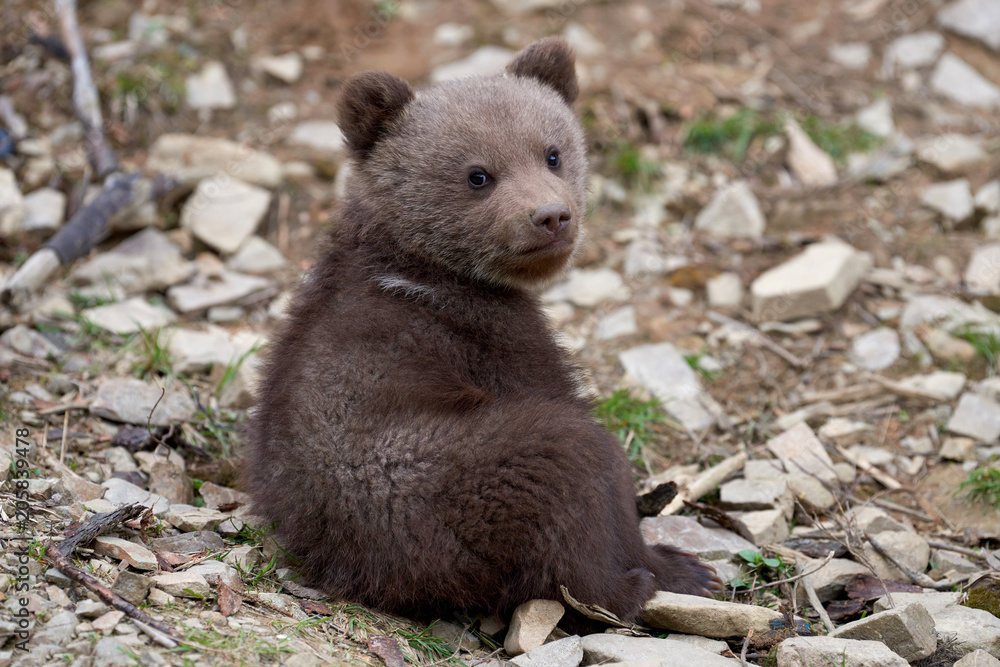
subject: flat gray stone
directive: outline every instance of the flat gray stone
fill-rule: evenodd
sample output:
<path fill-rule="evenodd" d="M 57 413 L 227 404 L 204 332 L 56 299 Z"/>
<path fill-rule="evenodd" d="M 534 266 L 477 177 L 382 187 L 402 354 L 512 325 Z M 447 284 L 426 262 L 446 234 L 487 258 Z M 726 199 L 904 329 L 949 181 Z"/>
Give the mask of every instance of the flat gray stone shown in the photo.
<path fill-rule="evenodd" d="M 182 504 L 172 504 L 163 519 L 179 530 L 186 532 L 190 532 L 215 529 L 218 524 L 226 519 L 227 515 L 212 509 Z"/>
<path fill-rule="evenodd" d="M 995 215 L 1000 212 L 1000 180 L 994 180 L 983 185 L 976 193 L 974 199 L 976 208 L 986 213 Z"/>
<path fill-rule="evenodd" d="M 635 334 L 638 330 L 636 319 L 636 315 L 634 306 L 628 305 L 614 311 L 603 318 L 598 323 L 595 333 L 596 338 L 600 340 L 610 340 L 621 337 Z"/>
<path fill-rule="evenodd" d="M 834 630 L 829 636 L 851 639 L 881 641 L 893 651 L 908 661 L 920 660 L 929 656 L 937 649 L 934 621 L 926 609 L 917 603 L 896 609 L 880 612 L 846 624 Z"/>
<path fill-rule="evenodd" d="M 287 84 L 295 83 L 301 78 L 303 70 L 303 60 L 299 53 L 293 51 L 285 54 L 260 56 L 252 59 L 252 67 L 261 71 Z"/>
<path fill-rule="evenodd" d="M 519 667 L 577 667 L 583 659 L 583 651 L 581 638 L 576 635 L 542 645 L 512 659 L 511 663 Z"/>
<path fill-rule="evenodd" d="M 790 532 L 786 512 L 780 509 L 772 509 L 730 513 L 755 545 L 759 547 L 769 544 L 780 543 L 789 537 Z"/>
<path fill-rule="evenodd" d="M 334 155 L 340 155 L 346 152 L 346 139 L 340 127 L 334 121 L 320 120 L 309 120 L 297 124 L 287 139 L 287 143 L 297 146 L 303 146 L 319 152 Z"/>
<path fill-rule="evenodd" d="M 964 556 L 958 553 L 941 549 L 933 549 L 931 556 L 931 564 L 933 568 L 943 573 L 953 570 L 961 574 L 973 574 L 982 571 L 983 567 L 973 562 Z"/>
<path fill-rule="evenodd" d="M 871 573 L 866 567 L 855 561 L 843 558 L 833 558 L 827 564 L 806 578 L 813 586 L 821 602 L 827 602 L 841 598 L 844 594 L 847 582 L 857 575 L 867 575 Z M 806 571 L 813 570 L 822 561 L 818 559 L 808 561 Z M 805 602 L 807 599 L 805 591 L 800 587 L 800 601 Z"/>
<path fill-rule="evenodd" d="M 670 545 L 695 554 L 701 561 L 712 561 L 732 558 L 740 551 L 754 548 L 753 544 L 731 531 L 721 528 L 709 528 L 702 525 L 692 518 L 683 516 L 661 516 L 643 518 L 640 524 L 642 534 L 646 543 L 651 545 L 660 544 Z"/>
<path fill-rule="evenodd" d="M 149 592 L 152 585 L 152 581 L 149 577 L 131 572 L 127 570 L 123 570 L 118 573 L 112 586 L 112 590 L 119 595 L 133 604 L 138 605 L 142 604 Z"/>
<path fill-rule="evenodd" d="M 733 667 L 733 661 L 686 642 L 648 637 L 633 637 L 611 634 L 594 634 L 583 637 L 581 643 L 584 654 L 582 665 L 603 665 L 609 663 L 633 663 L 646 660 L 654 660 L 660 663 L 677 665 L 684 664 L 702 667 Z"/>
<path fill-rule="evenodd" d="M 148 418 L 151 425 L 167 425 L 174 422 L 188 421 L 193 417 L 195 410 L 194 402 L 187 394 L 177 390 L 170 389 L 163 394 L 161 388 L 134 378 L 117 378 L 106 380 L 99 385 L 96 395 L 89 408 L 91 414 L 114 421 L 146 426 Z"/>
<path fill-rule="evenodd" d="M 868 531 L 869 538 L 875 540 L 899 562 L 912 571 L 921 573 L 925 572 L 928 566 L 930 557 L 930 548 L 926 540 L 917 534 L 906 531 L 888 531 L 875 533 Z M 887 560 L 872 548 L 870 544 L 865 544 L 865 554 L 881 578 L 888 580 L 909 581 L 909 577 L 895 565 Z"/>
<path fill-rule="evenodd" d="M 731 509 L 747 511 L 755 510 L 776 509 L 782 510 L 787 518 L 791 518 L 794 508 L 793 497 L 784 479 L 766 480 L 757 480 L 737 479 L 724 483 L 720 488 L 720 506 L 725 509 Z"/>
<path fill-rule="evenodd" d="M 985 332 L 993 332 L 1000 336 L 1000 316 L 979 304 L 968 304 L 955 298 L 935 295 L 922 295 L 911 298 L 907 303 L 900 318 L 899 328 L 901 332 L 911 331 L 920 323 L 928 323 L 950 333 L 966 329 Z"/>
<path fill-rule="evenodd" d="M 226 261 L 226 267 L 232 271 L 251 274 L 271 274 L 284 268 L 289 264 L 279 249 L 259 236 L 253 235 L 244 241 L 237 251 Z"/>
<path fill-rule="evenodd" d="M 995 443 L 1000 437 L 1000 403 L 986 397 L 971 392 L 967 392 L 962 395 L 953 414 L 947 423 L 946 428 L 950 432 L 970 437 L 988 443 Z"/>
<path fill-rule="evenodd" d="M 717 189 L 708 205 L 701 210 L 696 217 L 694 225 L 696 229 L 721 237 L 762 238 L 766 222 L 757 199 L 746 181 L 737 181 Z"/>
<path fill-rule="evenodd" d="M 871 58 L 871 48 L 869 44 L 865 42 L 854 42 L 850 43 L 832 44 L 829 49 L 828 54 L 831 60 L 842 67 L 852 70 L 862 70 L 867 66 Z"/>
<path fill-rule="evenodd" d="M 940 33 L 929 31 L 923 31 L 902 36 L 893 41 L 888 47 L 885 57 L 890 66 L 895 65 L 909 69 L 931 66 L 940 55 L 945 45 L 945 39 Z"/>
<path fill-rule="evenodd" d="M 697 431 L 710 427 L 715 423 L 715 418 L 705 406 L 702 389 L 697 376 L 678 349 L 668 342 L 631 348 L 619 354 L 619 358 L 626 372 L 635 378 L 653 394 L 663 405 L 667 412 L 686 428 Z"/>
<path fill-rule="evenodd" d="M 855 119 L 858 126 L 872 134 L 885 138 L 892 136 L 895 132 L 891 101 L 887 97 L 883 97 L 857 112 Z"/>
<path fill-rule="evenodd" d="M 243 585 L 242 580 L 234 567 L 222 561 L 214 560 L 208 560 L 191 567 L 186 571 L 192 574 L 198 574 L 204 577 L 207 582 L 212 586 L 217 588 L 220 583 L 224 583 L 231 588 L 235 590 L 243 590 Z"/>
<path fill-rule="evenodd" d="M 236 348 L 232 342 L 228 332 L 220 327 L 210 326 L 207 330 L 199 331 L 188 329 L 178 329 L 167 333 L 167 347 L 171 361 L 171 368 L 174 372 L 189 375 L 209 371 L 217 364 L 224 367 L 234 361 L 237 356 Z"/>
<path fill-rule="evenodd" d="M 151 146 L 146 166 L 149 171 L 165 174 L 186 185 L 194 185 L 203 179 L 217 176 L 220 180 L 228 178 L 237 178 L 243 182 L 268 188 L 273 188 L 280 184 L 282 179 L 282 167 L 280 162 L 269 154 L 258 151 L 246 144 L 238 143 L 222 138 L 176 133 L 161 134 Z"/>
<path fill-rule="evenodd" d="M 157 570 L 159 566 L 155 555 L 148 548 L 118 537 L 107 535 L 95 537 L 91 546 L 97 554 L 108 556 L 117 560 L 124 560 L 133 567 L 140 570 Z"/>
<path fill-rule="evenodd" d="M 22 324 L 18 324 L 0 334 L 0 343 L 21 355 L 38 359 L 57 358 L 63 356 L 64 350 L 48 339 L 42 333 Z"/>
<path fill-rule="evenodd" d="M 741 305 L 744 295 L 744 290 L 741 278 L 737 273 L 725 272 L 706 281 L 706 295 L 709 306 L 716 308 L 736 308 Z"/>
<path fill-rule="evenodd" d="M 910 376 L 897 382 L 896 386 L 908 392 L 937 399 L 941 401 L 946 401 L 956 399 L 965 386 L 967 379 L 965 375 L 961 373 L 948 371 L 933 371 L 927 374 Z"/>
<path fill-rule="evenodd" d="M 179 312 L 184 314 L 203 311 L 213 307 L 231 304 L 272 285 L 270 279 L 228 271 L 223 271 L 215 276 L 197 275 L 190 283 L 171 287 L 167 292 L 168 303 Z"/>
<path fill-rule="evenodd" d="M 952 133 L 948 133 L 938 136 L 916 141 L 916 154 L 919 160 L 933 166 L 942 172 L 949 174 L 965 172 L 981 163 L 987 159 L 987 154 L 983 149 L 980 140 L 964 135 Z"/>
<path fill-rule="evenodd" d="M 44 235 L 50 235 L 61 227 L 65 219 L 66 197 L 62 192 L 51 188 L 41 188 L 26 195 L 23 200 L 25 211 L 25 215 L 22 228 L 26 232 L 38 233 Z"/>
<path fill-rule="evenodd" d="M 14 172 L 6 167 L 0 167 L 0 237 L 9 237 L 21 231 L 26 213 L 23 196 L 19 188 Z"/>
<path fill-rule="evenodd" d="M 430 74 L 431 83 L 436 83 L 448 80 L 473 76 L 483 76 L 502 72 L 513 56 L 513 52 L 507 49 L 489 45 L 480 48 L 464 59 L 436 67 Z"/>
<path fill-rule="evenodd" d="M 169 509 L 169 501 L 160 495 L 151 493 L 125 480 L 113 477 L 101 483 L 106 490 L 103 500 L 117 505 L 137 503 L 152 508 L 154 515 L 161 516 Z M 96 506 L 99 501 L 90 501 L 85 504 L 88 509 L 103 509 Z"/>
<path fill-rule="evenodd" d="M 761 321 L 784 321 L 816 315 L 835 310 L 843 304 L 872 266 L 873 262 L 871 255 L 838 241 L 827 241 L 808 246 L 802 253 L 780 265 L 761 274 L 751 285 L 754 317 Z"/>
<path fill-rule="evenodd" d="M 196 109 L 230 109 L 235 107 L 237 100 L 234 87 L 223 64 L 218 61 L 208 61 L 199 73 L 188 76 L 185 81 L 186 102 L 189 107 Z"/>
<path fill-rule="evenodd" d="M 1000 667 L 1000 660 L 980 648 L 967 654 L 962 658 L 954 663 L 953 667 Z"/>
<path fill-rule="evenodd" d="M 819 665 L 835 665 L 839 667 L 908 667 L 909 663 L 891 650 L 884 643 L 877 641 L 848 639 L 825 636 L 806 637 L 800 636 L 784 640 L 777 648 L 777 664 L 781 667 L 815 667 Z"/>
<path fill-rule="evenodd" d="M 943 27 L 951 31 L 970 38 L 978 40 L 995 51 L 1000 52 L 1000 5 L 990 0 L 957 0 L 940 9 L 937 14 L 937 21 Z"/>
<path fill-rule="evenodd" d="M 929 185 L 920 193 L 920 201 L 926 206 L 934 210 L 951 222 L 959 223 L 969 218 L 974 210 L 974 203 L 969 181 L 963 178 L 951 181 Z"/>
<path fill-rule="evenodd" d="M 74 638 L 76 626 L 80 623 L 77 617 L 72 611 L 58 611 L 47 621 L 42 629 L 35 632 L 32 640 L 35 645 L 46 644 L 54 644 L 60 646 L 65 646 Z"/>
<path fill-rule="evenodd" d="M 136 663 L 130 655 L 135 652 L 134 647 L 126 644 L 118 637 L 104 637 L 97 641 L 94 651 L 93 667 L 128 667 Z"/>
<path fill-rule="evenodd" d="M 178 597 L 201 598 L 206 598 L 212 593 L 206 578 L 199 574 L 193 574 L 187 571 L 183 571 L 159 575 L 152 577 L 153 586 L 167 593 Z"/>
<path fill-rule="evenodd" d="M 933 613 L 936 632 L 942 635 L 954 634 L 958 642 L 967 650 L 983 650 L 994 656 L 1000 656 L 1000 619 L 989 612 L 984 610 L 971 608 L 955 604 Z"/>
<path fill-rule="evenodd" d="M 622 301 L 630 297 L 630 291 L 625 285 L 621 275 L 611 269 L 572 269 L 565 280 L 546 291 L 543 295 L 543 301 L 547 303 L 562 301 L 568 301 L 580 307 L 593 307 L 608 301 Z"/>
<path fill-rule="evenodd" d="M 160 291 L 190 278 L 195 270 L 194 264 L 183 257 L 181 250 L 162 233 L 155 228 L 147 228 L 129 237 L 109 252 L 99 254 L 74 269 L 70 275 L 70 281 L 78 285 L 111 283 L 120 287 L 128 294 L 135 294 L 147 291 Z"/>
<path fill-rule="evenodd" d="M 961 105 L 987 109 L 996 108 L 1000 103 L 1000 89 L 971 66 L 953 53 L 945 53 L 940 59 L 930 78 L 930 86 L 933 91 Z"/>
<path fill-rule="evenodd" d="M 176 315 L 167 307 L 160 305 L 151 305 L 144 298 L 136 296 L 122 302 L 109 304 L 83 310 L 79 315 L 93 325 L 115 334 L 124 335 L 134 334 L 142 330 L 149 332 L 167 325 L 176 319 Z"/>
<path fill-rule="evenodd" d="M 813 475 L 829 484 L 837 484 L 837 475 L 833 468 L 833 463 L 822 444 L 807 424 L 801 422 L 768 442 L 767 447 L 781 461 L 786 471 Z"/>
<path fill-rule="evenodd" d="M 211 531 L 193 531 L 171 536 L 151 539 L 150 545 L 154 550 L 185 554 L 196 554 L 209 551 L 223 550 L 226 545 L 218 533 Z"/>
<path fill-rule="evenodd" d="M 1000 243 L 980 245 L 974 248 L 964 275 L 964 281 L 969 289 L 978 294 L 1000 294 Z"/>
<path fill-rule="evenodd" d="M 852 342 L 851 351 L 851 361 L 861 368 L 872 371 L 882 370 L 892 365 L 899 356 L 901 349 L 899 337 L 895 330 L 885 327 L 880 327 L 855 338 Z"/>
<path fill-rule="evenodd" d="M 717 600 L 696 596 L 659 591 L 643 606 L 642 620 L 652 627 L 715 638 L 742 637 L 752 630 L 756 634 L 766 634 L 774 622 L 782 618 L 779 612 L 764 607 Z"/>
<path fill-rule="evenodd" d="M 233 254 L 251 236 L 261 222 L 269 207 L 271 196 L 269 191 L 233 178 L 225 179 L 206 179 L 199 182 L 192 196 L 188 198 L 183 207 L 180 219 L 181 227 L 191 230 L 194 236 L 209 246 L 225 254 Z"/>

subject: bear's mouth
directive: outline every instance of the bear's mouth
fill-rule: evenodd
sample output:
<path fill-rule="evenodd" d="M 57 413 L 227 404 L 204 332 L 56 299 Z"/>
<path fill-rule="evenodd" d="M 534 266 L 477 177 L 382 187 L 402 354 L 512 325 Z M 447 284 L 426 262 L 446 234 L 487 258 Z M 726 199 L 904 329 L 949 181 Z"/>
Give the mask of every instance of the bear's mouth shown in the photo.
<path fill-rule="evenodd" d="M 573 244 L 571 240 L 563 238 L 554 238 L 544 243 L 534 246 L 521 252 L 525 255 L 554 254 L 566 252 L 572 250 Z"/>

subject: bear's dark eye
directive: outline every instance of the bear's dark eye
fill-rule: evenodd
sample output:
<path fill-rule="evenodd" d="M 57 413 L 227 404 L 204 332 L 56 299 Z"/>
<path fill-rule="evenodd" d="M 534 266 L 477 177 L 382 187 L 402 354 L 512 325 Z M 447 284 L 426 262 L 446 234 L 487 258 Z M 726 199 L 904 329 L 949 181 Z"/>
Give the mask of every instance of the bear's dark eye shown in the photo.
<path fill-rule="evenodd" d="M 560 156 L 558 150 L 554 149 L 550 149 L 546 159 L 548 168 L 555 169 L 560 168 L 561 164 Z"/>
<path fill-rule="evenodd" d="M 470 173 L 468 177 L 468 184 L 474 189 L 482 188 L 489 184 L 491 180 L 488 174 L 481 170 L 475 170 Z"/>

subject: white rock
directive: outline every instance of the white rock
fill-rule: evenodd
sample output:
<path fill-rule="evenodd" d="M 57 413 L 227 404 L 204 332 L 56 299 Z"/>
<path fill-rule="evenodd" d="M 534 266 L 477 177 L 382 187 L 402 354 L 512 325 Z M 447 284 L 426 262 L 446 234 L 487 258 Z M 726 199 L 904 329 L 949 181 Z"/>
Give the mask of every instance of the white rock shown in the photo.
<path fill-rule="evenodd" d="M 169 507 L 169 500 L 159 495 L 153 494 L 137 486 L 119 478 L 110 478 L 101 485 L 106 489 L 103 500 L 87 501 L 84 506 L 90 511 L 105 511 L 99 504 L 103 502 L 112 503 L 119 505 L 137 503 L 152 509 L 154 515 L 161 516 Z"/>
<path fill-rule="evenodd" d="M 888 66 L 898 65 L 904 68 L 918 68 L 932 65 L 937 59 L 945 46 L 945 38 L 938 32 L 924 31 L 902 36 L 893 41 L 887 49 L 885 56 Z"/>
<path fill-rule="evenodd" d="M 189 107 L 197 109 L 230 109 L 235 107 L 237 101 L 234 87 L 227 73 L 224 65 L 218 61 L 211 61 L 206 63 L 198 74 L 188 76 L 185 81 L 186 102 Z"/>
<path fill-rule="evenodd" d="M 466 58 L 462 60 L 437 67 L 429 74 L 431 82 L 436 83 L 452 79 L 474 76 L 488 75 L 500 73 L 512 59 L 513 52 L 504 48 L 493 46 L 483 46 Z"/>
<path fill-rule="evenodd" d="M 600 340 L 609 340 L 620 337 L 635 334 L 638 330 L 635 310 L 634 306 L 628 305 L 617 310 L 607 315 L 599 321 L 594 335 Z"/>
<path fill-rule="evenodd" d="M 183 571 L 164 574 L 152 577 L 155 587 L 171 595 L 182 597 L 208 598 L 212 592 L 204 576 Z"/>
<path fill-rule="evenodd" d="M 51 188 L 41 188 L 25 196 L 23 200 L 25 211 L 25 217 L 23 223 L 23 230 L 27 232 L 39 232 L 45 234 L 52 234 L 62 226 L 65 214 L 66 196 L 61 192 Z"/>
<path fill-rule="evenodd" d="M 565 281 L 556 285 L 545 292 L 542 298 L 544 302 L 568 301 L 580 307 L 592 307 L 607 301 L 622 301 L 628 298 L 630 293 L 621 276 L 612 269 L 572 269 Z"/>
<path fill-rule="evenodd" d="M 937 21 L 942 27 L 967 37 L 976 39 L 996 51 L 1000 52 L 1000 5 L 992 0 L 958 0 L 940 9 L 937 14 Z"/>
<path fill-rule="evenodd" d="M 96 537 L 91 544 L 91 548 L 98 554 L 112 557 L 117 560 L 125 560 L 133 567 L 140 570 L 157 570 L 159 566 L 155 554 L 145 547 L 115 536 L 104 535 Z"/>
<path fill-rule="evenodd" d="M 883 97 L 870 105 L 858 111 L 855 118 L 857 125 L 866 131 L 879 137 L 888 138 L 896 132 L 892 112 L 892 105 L 889 98 Z"/>
<path fill-rule="evenodd" d="M 272 56 L 261 56 L 254 59 L 252 63 L 253 67 L 270 75 L 288 84 L 295 83 L 301 78 L 303 70 L 303 59 L 297 52 L 290 52 L 282 55 Z"/>
<path fill-rule="evenodd" d="M 663 404 L 667 412 L 692 432 L 704 429 L 715 423 L 715 418 L 703 403 L 703 393 L 697 376 L 678 349 L 668 342 L 636 347 L 620 353 L 619 358 L 626 372 L 635 378 L 643 385 Z"/>
<path fill-rule="evenodd" d="M 899 562 L 914 572 L 924 572 L 929 564 L 930 554 L 930 548 L 926 540 L 917 534 L 906 531 L 887 531 L 875 533 L 871 528 L 868 532 L 869 539 L 873 539 Z M 864 546 L 865 555 L 876 570 L 877 576 L 888 580 L 907 581 L 908 577 L 901 569 L 878 553 L 869 543 Z"/>
<path fill-rule="evenodd" d="M 650 667 L 654 664 L 659 665 L 688 665 L 700 667 L 733 667 L 733 661 L 686 642 L 652 637 L 634 637 L 612 634 L 592 634 L 582 638 L 584 656 L 583 663 L 589 665 L 606 665 L 618 662 L 621 666 Z"/>
<path fill-rule="evenodd" d="M 177 503 L 172 503 L 169 510 L 164 514 L 164 520 L 183 532 L 190 532 L 206 530 L 212 530 L 222 521 L 228 518 L 226 514 L 212 509 Z"/>
<path fill-rule="evenodd" d="M 976 451 L 976 441 L 970 438 L 965 438 L 961 437 L 957 438 L 943 438 L 939 454 L 941 459 L 961 462 L 977 460 Z"/>
<path fill-rule="evenodd" d="M 930 79 L 930 86 L 933 91 L 962 105 L 980 108 L 996 108 L 1000 103 L 1000 89 L 959 57 L 951 53 L 945 53 L 941 58 Z"/>
<path fill-rule="evenodd" d="M 256 150 L 247 145 L 221 138 L 172 133 L 158 136 L 151 148 L 146 166 L 150 171 L 166 174 L 186 185 L 193 185 L 203 179 L 212 177 L 225 178 L 237 178 L 245 182 L 272 189 L 281 183 L 282 175 L 281 163 L 271 155 Z"/>
<path fill-rule="evenodd" d="M 838 479 L 833 467 L 833 463 L 822 444 L 807 424 L 803 422 L 794 426 L 783 433 L 767 442 L 768 449 L 779 458 L 787 471 L 795 473 L 804 473 L 812 475 L 827 483 L 836 484 Z"/>
<path fill-rule="evenodd" d="M 268 191 L 235 179 L 207 179 L 201 181 L 185 203 L 180 218 L 181 226 L 191 230 L 194 236 L 213 248 L 225 254 L 234 253 L 254 232 L 268 210 L 271 196 Z"/>
<path fill-rule="evenodd" d="M 204 577 L 209 584 L 217 587 L 220 583 L 224 583 L 231 588 L 235 590 L 243 590 L 244 586 L 237 570 L 229 564 L 218 560 L 208 560 L 190 567 L 187 571 L 193 574 L 198 574 Z"/>
<path fill-rule="evenodd" d="M 269 274 L 280 270 L 286 267 L 288 263 L 281 251 L 260 236 L 253 235 L 246 239 L 234 255 L 227 260 L 226 267 L 232 271 L 253 274 Z"/>
<path fill-rule="evenodd" d="M 900 332 L 912 331 L 920 323 L 927 323 L 948 332 L 954 332 L 966 329 L 987 332 L 991 331 L 1000 336 L 1000 317 L 979 304 L 968 304 L 955 298 L 930 295 L 920 295 L 912 298 L 908 301 L 900 318 Z"/>
<path fill-rule="evenodd" d="M 159 291 L 190 278 L 195 270 L 194 264 L 183 257 L 181 250 L 156 228 L 146 228 L 130 237 L 108 252 L 98 254 L 85 263 L 74 268 L 70 275 L 70 281 L 76 284 L 111 284 L 119 286 L 128 294 L 142 293 L 148 290 Z"/>
<path fill-rule="evenodd" d="M 953 400 L 960 394 L 964 387 L 967 379 L 965 375 L 957 372 L 941 371 L 934 371 L 928 374 L 911 376 L 899 381 L 897 385 L 905 390 L 922 396 L 926 396 L 943 401 Z"/>
<path fill-rule="evenodd" d="M 566 25 L 563 31 L 563 37 L 576 54 L 578 58 L 585 59 L 592 59 L 597 58 L 604 54 L 606 50 L 604 44 L 582 25 L 574 21 L 570 21 Z"/>
<path fill-rule="evenodd" d="M 169 389 L 164 393 L 160 387 L 134 378 L 117 378 L 103 381 L 98 387 L 96 395 L 89 408 L 91 414 L 114 421 L 140 425 L 150 424 L 158 426 L 191 419 L 195 411 L 194 403 L 187 393 L 177 390 Z"/>
<path fill-rule="evenodd" d="M 13 171 L 4 167 L 0 167 L 0 237 L 6 237 L 21 231 L 26 213 L 24 199 L 19 188 Z"/>
<path fill-rule="evenodd" d="M 787 539 L 790 533 L 787 519 L 784 511 L 780 509 L 743 512 L 736 512 L 730 513 L 756 546 L 780 543 Z"/>
<path fill-rule="evenodd" d="M 476 32 L 472 26 L 447 22 L 438 25 L 435 29 L 432 36 L 432 41 L 439 46 L 450 47 L 457 47 L 471 40 Z"/>
<path fill-rule="evenodd" d="M 752 630 L 756 633 L 767 633 L 773 623 L 781 619 L 780 613 L 767 608 L 695 596 L 658 591 L 644 606 L 641 613 L 643 621 L 653 627 L 706 637 L 723 638 L 744 636 Z"/>
<path fill-rule="evenodd" d="M 909 663 L 891 650 L 881 641 L 845 639 L 826 636 L 797 636 L 785 640 L 777 646 L 777 664 L 783 667 L 814 667 L 818 665 L 835 665 L 839 667 L 908 667 Z"/>
<path fill-rule="evenodd" d="M 160 305 L 151 305 L 141 297 L 134 297 L 120 303 L 114 303 L 83 310 L 80 315 L 91 324 L 105 330 L 121 335 L 135 334 L 141 330 L 150 331 L 163 327 L 176 319 L 176 315 L 167 307 Z"/>
<path fill-rule="evenodd" d="M 983 649 L 977 649 L 969 653 L 953 664 L 953 667 L 1000 667 L 1000 661 L 995 657 Z"/>
<path fill-rule="evenodd" d="M 287 143 L 292 145 L 305 146 L 321 152 L 336 155 L 343 153 L 346 148 L 346 139 L 340 127 L 334 121 L 310 120 L 297 124 L 287 139 Z"/>
<path fill-rule="evenodd" d="M 990 214 L 995 214 L 1000 213 L 1000 180 L 995 180 L 987 183 L 980 188 L 976 193 L 974 200 L 976 208 Z"/>
<path fill-rule="evenodd" d="M 995 294 L 1000 293 L 1000 243 L 980 245 L 974 249 L 964 275 L 964 280 L 968 288 L 974 292 L 982 294 Z"/>
<path fill-rule="evenodd" d="M 583 652 L 581 640 L 579 636 L 574 635 L 542 645 L 529 651 L 525 654 L 513 658 L 510 662 L 517 667 L 577 667 L 583 659 Z"/>
<path fill-rule="evenodd" d="M 946 182 L 933 184 L 926 187 L 920 195 L 920 199 L 923 204 L 933 209 L 948 219 L 956 223 L 962 222 L 972 215 L 974 208 L 974 204 L 971 190 L 968 179 L 963 178 Z"/>
<path fill-rule="evenodd" d="M 838 241 L 827 241 L 808 246 L 801 254 L 759 276 L 751 285 L 754 316 L 761 321 L 779 320 L 784 321 L 823 313 L 839 308 L 873 265 L 873 261 L 870 255 Z"/>
<path fill-rule="evenodd" d="M 717 189 L 708 205 L 701 210 L 696 217 L 694 225 L 696 229 L 725 237 L 762 238 L 766 222 L 757 200 L 746 181 L 737 181 Z"/>
<path fill-rule="evenodd" d="M 212 326 L 205 331 L 198 331 L 187 329 L 177 329 L 167 334 L 168 338 L 167 348 L 171 359 L 171 369 L 177 373 L 190 375 L 210 370 L 214 364 L 225 366 L 231 362 L 236 354 L 235 348 L 227 331 L 219 327 Z"/>
<path fill-rule="evenodd" d="M 891 610 L 879 612 L 836 628 L 829 636 L 850 639 L 882 641 L 893 651 L 908 661 L 920 660 L 929 656 L 937 649 L 937 642 L 933 619 L 926 609 L 917 603 Z"/>
<path fill-rule="evenodd" d="M 850 43 L 834 44 L 830 46 L 828 54 L 832 61 L 847 69 L 856 70 L 864 69 L 868 64 L 871 57 L 871 48 L 867 43 L 861 42 Z"/>
<path fill-rule="evenodd" d="M 167 298 L 172 307 L 181 313 L 188 313 L 202 311 L 216 306 L 227 305 L 271 286 L 271 281 L 265 278 L 227 271 L 223 271 L 214 276 L 197 275 L 191 283 L 172 287 L 167 292 Z"/>
<path fill-rule="evenodd" d="M 39 359 L 57 358 L 63 355 L 64 351 L 41 333 L 23 324 L 18 324 L 0 334 L 0 343 L 20 354 L 29 357 Z"/>
<path fill-rule="evenodd" d="M 838 179 L 836 167 L 832 158 L 815 144 L 790 115 L 785 122 L 785 133 L 788 139 L 788 147 L 787 160 L 791 171 L 798 181 L 808 187 L 827 187 L 836 184 Z"/>
<path fill-rule="evenodd" d="M 979 140 L 963 135 L 950 133 L 916 142 L 916 155 L 922 161 L 932 165 L 941 171 L 947 173 L 954 173 L 963 172 L 987 159 L 987 154 L 982 148 Z"/>
<path fill-rule="evenodd" d="M 946 428 L 950 432 L 970 437 L 986 443 L 995 443 L 1000 437 L 1000 403 L 986 397 L 971 392 L 967 392 L 962 395 L 953 414 L 947 423 Z"/>
<path fill-rule="evenodd" d="M 710 279 L 706 283 L 707 298 L 709 306 L 717 308 L 732 308 L 739 307 L 742 302 L 744 294 L 742 281 L 738 274 L 730 272 L 724 272 Z"/>
<path fill-rule="evenodd" d="M 899 356 L 901 348 L 898 333 L 893 329 L 881 327 L 855 338 L 852 342 L 851 353 L 851 361 L 863 369 L 873 371 L 885 369 L 893 364 Z"/>
<path fill-rule="evenodd" d="M 510 656 L 518 656 L 542 645 L 562 617 L 565 610 L 561 603 L 553 600 L 534 599 L 523 603 L 515 609 L 504 643 L 504 649 Z"/>

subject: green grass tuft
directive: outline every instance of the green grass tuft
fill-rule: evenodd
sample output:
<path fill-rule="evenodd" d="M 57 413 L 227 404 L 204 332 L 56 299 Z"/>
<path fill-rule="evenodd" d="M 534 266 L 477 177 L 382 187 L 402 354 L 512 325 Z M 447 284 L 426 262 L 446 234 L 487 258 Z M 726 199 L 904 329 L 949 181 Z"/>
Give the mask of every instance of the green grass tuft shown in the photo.
<path fill-rule="evenodd" d="M 724 119 L 713 113 L 704 114 L 689 123 L 685 132 L 684 143 L 685 148 L 700 153 L 723 153 L 736 162 L 741 162 L 745 157 L 751 143 L 755 137 L 766 137 L 780 134 L 782 127 L 780 123 L 766 115 L 749 108 L 742 108 Z"/>
<path fill-rule="evenodd" d="M 642 449 L 647 446 L 655 435 L 651 425 L 665 421 L 665 416 L 660 410 L 658 401 L 644 401 L 631 397 L 627 389 L 619 389 L 597 406 L 596 415 L 601 422 L 616 435 L 626 448 L 629 458 L 635 462 L 640 459 Z"/>
<path fill-rule="evenodd" d="M 959 486 L 958 493 L 962 493 L 971 500 L 984 503 L 1000 510 L 1000 469 L 989 467 L 980 467 L 971 471 L 965 481 Z"/>

